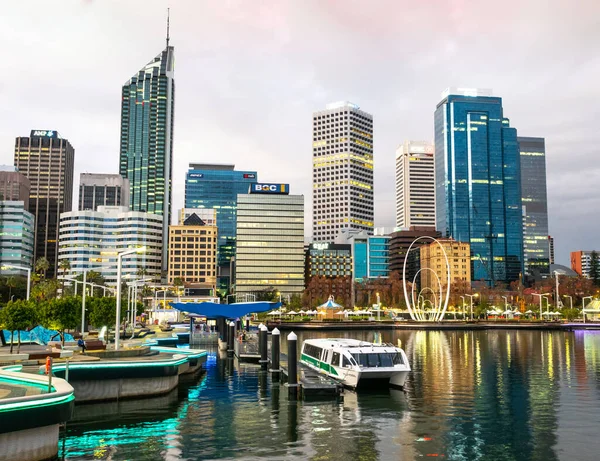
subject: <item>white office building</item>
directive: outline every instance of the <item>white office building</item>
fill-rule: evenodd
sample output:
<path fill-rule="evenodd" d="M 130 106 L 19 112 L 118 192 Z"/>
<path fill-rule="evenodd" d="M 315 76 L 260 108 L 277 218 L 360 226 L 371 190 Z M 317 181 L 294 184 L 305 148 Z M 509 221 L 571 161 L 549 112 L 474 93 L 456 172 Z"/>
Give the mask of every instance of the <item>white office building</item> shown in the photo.
<path fill-rule="evenodd" d="M 61 213 L 59 235 L 59 262 L 64 259 L 70 260 L 71 274 L 77 274 L 87 270 L 99 272 L 105 279 L 108 285 L 116 286 L 117 272 L 117 254 L 124 251 L 145 246 L 145 252 L 124 256 L 121 269 L 123 281 L 130 281 L 139 278 L 137 274 L 140 269 L 145 269 L 147 276 L 159 280 L 161 276 L 161 257 L 163 244 L 162 231 L 163 216 L 139 211 L 129 211 L 128 207 L 110 206 L 100 206 L 97 211 L 77 211 Z"/>
<path fill-rule="evenodd" d="M 436 220 L 435 179 L 434 144 L 418 141 L 406 141 L 396 149 L 396 228 L 409 228 L 415 226 L 422 226 L 435 227 Z"/>
<path fill-rule="evenodd" d="M 373 116 L 363 111 L 356 105 L 349 102 L 340 102 L 327 105 L 325 110 L 313 113 L 313 194 L 312 198 L 313 208 L 313 241 L 331 242 L 341 231 L 350 229 L 363 230 L 369 234 L 373 234 L 374 218 L 373 147 Z"/>
<path fill-rule="evenodd" d="M 23 201 L 4 200 L 0 202 L 0 265 L 2 275 L 27 275 L 27 270 L 19 269 L 10 266 L 17 266 L 27 268 L 32 268 L 33 263 L 34 245 L 34 215 L 25 210 L 27 203 Z"/>

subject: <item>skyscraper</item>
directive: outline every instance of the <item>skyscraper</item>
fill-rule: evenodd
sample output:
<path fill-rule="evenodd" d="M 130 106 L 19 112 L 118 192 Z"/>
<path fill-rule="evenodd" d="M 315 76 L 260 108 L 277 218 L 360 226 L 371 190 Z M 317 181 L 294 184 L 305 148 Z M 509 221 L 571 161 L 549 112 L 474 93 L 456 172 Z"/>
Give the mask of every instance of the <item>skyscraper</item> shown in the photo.
<path fill-rule="evenodd" d="M 313 209 L 313 241 L 332 242 L 340 231 L 351 229 L 364 230 L 369 234 L 373 233 L 374 220 L 373 145 L 373 116 L 359 109 L 357 105 L 345 101 L 327 105 L 325 110 L 313 113 L 313 193 L 312 197 Z"/>
<path fill-rule="evenodd" d="M 521 192 L 523 215 L 523 241 L 525 274 L 529 276 L 539 275 L 548 275 L 550 261 L 548 239 L 548 215 L 547 200 L 545 138 L 518 137 L 520 156 L 521 180 Z"/>
<path fill-rule="evenodd" d="M 275 289 L 283 296 L 296 294 L 301 295 L 304 289 L 304 195 L 289 195 L 289 186 L 285 184 L 255 184 L 249 192 L 238 196 L 236 261 L 235 280 L 236 294 L 256 293 L 271 288 Z"/>
<path fill-rule="evenodd" d="M 29 137 L 16 137 L 14 160 L 14 164 L 18 171 L 26 176 L 30 182 L 29 210 L 35 217 L 35 238 L 33 260 L 44 257 L 49 261 L 49 267 L 45 277 L 55 277 L 58 260 L 59 216 L 62 212 L 71 211 L 72 207 L 74 155 L 74 149 L 67 139 L 62 138 L 56 130 L 32 130 Z"/>
<path fill-rule="evenodd" d="M 236 251 L 236 227 L 238 194 L 247 194 L 251 185 L 257 182 L 257 171 L 235 171 L 235 165 L 217 164 L 190 164 L 186 175 L 185 190 L 185 208 L 210 208 L 216 211 L 218 231 L 218 270 L 218 288 L 223 292 L 229 289 L 231 274 L 231 263 Z"/>
<path fill-rule="evenodd" d="M 163 236 L 167 236 L 170 222 L 172 190 L 173 136 L 175 85 L 174 80 L 174 47 L 169 46 L 168 26 L 166 48 L 122 86 L 120 163 L 119 173 L 130 181 L 130 210 L 139 211 L 163 215 Z M 166 271 L 168 244 L 163 246 L 162 267 Z"/>
<path fill-rule="evenodd" d="M 80 173 L 79 200 L 79 211 L 86 210 L 96 211 L 99 206 L 122 206 L 129 207 L 129 180 L 117 174 L 104 174 Z"/>
<path fill-rule="evenodd" d="M 473 281 L 484 280 L 489 284 L 519 280 L 523 267 L 523 236 L 520 182 L 520 161 L 516 129 L 510 127 L 509 120 L 503 116 L 502 98 L 493 97 L 490 90 L 450 89 L 444 93 L 435 113 L 435 132 L 437 228 L 446 237 L 451 237 L 460 242 L 470 243 Z"/>
<path fill-rule="evenodd" d="M 435 227 L 435 176 L 434 147 L 432 143 L 413 141 L 405 141 L 403 145 L 399 146 L 396 152 L 396 227 L 405 228 L 416 226 L 422 226 Z"/>
<path fill-rule="evenodd" d="M 0 166 L 0 200 L 9 201 L 23 201 L 25 210 L 29 210 L 30 183 L 29 179 L 24 175 L 16 170 L 17 168 L 13 166 Z"/>

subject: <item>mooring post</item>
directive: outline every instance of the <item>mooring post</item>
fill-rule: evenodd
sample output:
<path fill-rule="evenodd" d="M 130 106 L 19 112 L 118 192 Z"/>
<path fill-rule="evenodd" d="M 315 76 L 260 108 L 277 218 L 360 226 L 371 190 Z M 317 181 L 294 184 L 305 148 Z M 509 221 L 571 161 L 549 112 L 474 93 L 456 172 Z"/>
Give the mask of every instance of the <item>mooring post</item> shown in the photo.
<path fill-rule="evenodd" d="M 289 396 L 295 398 L 297 397 L 298 388 L 297 365 L 297 336 L 293 331 L 287 337 L 288 345 L 287 343 L 288 351 L 288 379 L 287 381 Z"/>
<path fill-rule="evenodd" d="M 265 325 L 261 325 L 259 336 L 259 342 L 260 358 L 259 362 L 261 365 L 261 369 L 266 371 L 268 367 L 268 348 L 267 344 L 268 338 L 268 330 Z"/>
<path fill-rule="evenodd" d="M 227 354 L 228 357 L 233 357 L 234 353 L 235 330 L 235 324 L 233 321 L 229 323 L 228 328 Z"/>
<path fill-rule="evenodd" d="M 271 343 L 271 368 L 270 370 L 274 379 L 278 379 L 280 372 L 280 331 L 276 328 L 272 330 Z"/>

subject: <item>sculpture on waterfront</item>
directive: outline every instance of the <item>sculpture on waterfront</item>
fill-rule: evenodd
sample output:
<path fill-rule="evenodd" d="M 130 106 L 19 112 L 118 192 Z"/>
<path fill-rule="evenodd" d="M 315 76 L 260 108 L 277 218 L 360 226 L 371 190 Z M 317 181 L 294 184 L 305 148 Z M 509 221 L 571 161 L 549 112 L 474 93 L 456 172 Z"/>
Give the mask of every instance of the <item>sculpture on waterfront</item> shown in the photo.
<path fill-rule="evenodd" d="M 415 239 L 411 244 L 406 252 L 403 267 L 403 284 L 405 300 L 411 319 L 421 321 L 439 321 L 443 320 L 448 305 L 450 293 L 450 270 L 448 258 L 445 250 L 443 246 L 438 240 L 433 237 L 427 236 L 422 236 Z M 409 254 L 415 243 L 424 239 L 429 239 L 436 243 L 441 249 L 445 259 L 447 275 L 446 280 L 447 280 L 445 297 L 443 297 L 443 288 L 438 274 L 431 268 L 425 268 L 419 269 L 412 280 L 411 293 L 410 299 L 408 295 L 406 275 L 406 268 Z M 433 273 L 439 287 L 439 296 L 436 297 L 434 292 L 429 288 L 424 288 L 415 299 L 416 280 L 419 275 L 423 270 L 427 270 Z M 419 302 L 422 298 L 421 293 L 427 289 L 431 290 L 434 294 L 433 312 L 426 313 L 424 306 L 425 302 Z"/>

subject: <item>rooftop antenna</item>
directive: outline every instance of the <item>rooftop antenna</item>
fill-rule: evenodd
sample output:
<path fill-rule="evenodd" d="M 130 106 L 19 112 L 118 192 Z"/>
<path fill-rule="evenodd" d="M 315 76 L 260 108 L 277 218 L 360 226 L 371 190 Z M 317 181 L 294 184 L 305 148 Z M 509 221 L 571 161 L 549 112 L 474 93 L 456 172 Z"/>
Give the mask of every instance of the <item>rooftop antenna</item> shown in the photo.
<path fill-rule="evenodd" d="M 169 38 L 170 40 L 169 31 L 169 26 L 170 12 L 170 8 L 167 8 L 167 21 L 166 40 L 166 45 L 168 48 L 169 44 Z"/>

